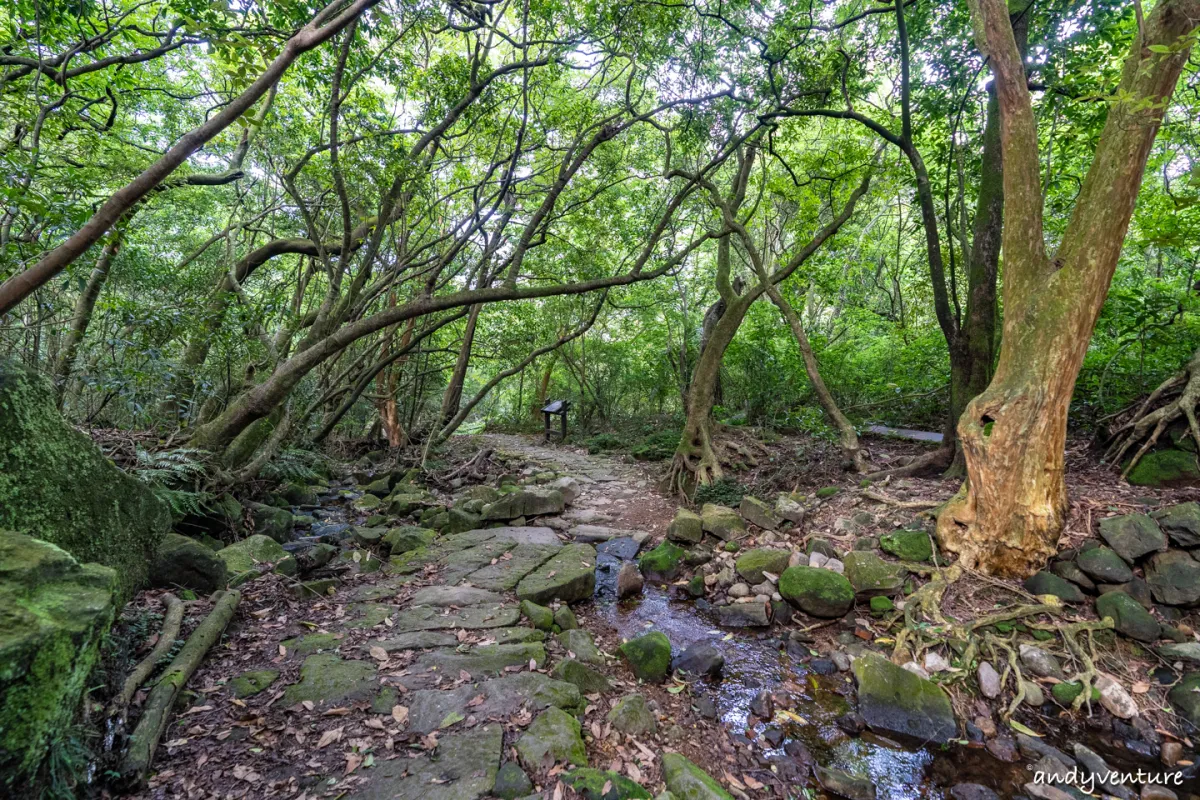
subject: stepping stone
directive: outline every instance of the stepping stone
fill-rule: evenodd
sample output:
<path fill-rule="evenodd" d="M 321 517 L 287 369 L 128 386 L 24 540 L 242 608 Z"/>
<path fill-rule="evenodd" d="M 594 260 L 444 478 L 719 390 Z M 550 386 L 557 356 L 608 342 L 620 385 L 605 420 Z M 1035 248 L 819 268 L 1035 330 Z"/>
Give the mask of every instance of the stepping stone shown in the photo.
<path fill-rule="evenodd" d="M 632 538 L 638 531 L 614 528 L 596 525 L 578 525 L 568 530 L 568 534 L 575 542 L 592 543 L 606 542 L 612 539 L 625 537 Z"/>
<path fill-rule="evenodd" d="M 611 539 L 597 546 L 598 555 L 610 556 L 620 560 L 631 560 L 636 556 L 643 543 L 632 537 L 620 537 Z"/>
<path fill-rule="evenodd" d="M 589 544 L 572 544 L 563 547 L 551 558 L 521 580 L 516 588 L 517 598 L 545 605 L 555 599 L 568 603 L 591 599 L 595 589 L 596 550 Z"/>
<path fill-rule="evenodd" d="M 581 735 L 581 724 L 576 718 L 558 708 L 549 708 L 538 716 L 517 741 L 515 747 L 521 761 L 528 769 L 539 771 L 550 767 L 556 763 L 568 763 L 580 766 L 587 766 L 586 750 Z"/>
<path fill-rule="evenodd" d="M 534 570 L 561 549 L 561 545 L 557 541 L 554 545 L 534 544 L 519 544 L 504 557 L 500 558 L 495 564 L 489 564 L 469 574 L 464 580 L 481 588 L 503 591 L 512 591 L 526 575 Z"/>
<path fill-rule="evenodd" d="M 503 731 L 501 725 L 491 724 L 464 731 L 445 734 L 440 737 L 435 759 L 424 755 L 414 758 L 380 759 L 374 768 L 362 773 L 370 782 L 355 789 L 347 796 L 353 800 L 473 800 L 490 794 L 495 784 L 503 748 Z"/>
<path fill-rule="evenodd" d="M 487 631 L 485 635 L 487 639 L 493 639 L 495 644 L 516 644 L 530 642 L 543 642 L 546 638 L 546 633 L 529 627 L 518 626 L 494 629 Z"/>
<path fill-rule="evenodd" d="M 522 517 L 530 517 L 560 513 L 566 508 L 562 491 L 526 488 L 504 496 L 483 508 L 483 519 L 490 521 L 503 521 L 512 520 Z"/>
<path fill-rule="evenodd" d="M 284 705 L 292 705 L 305 701 L 317 703 L 330 703 L 372 699 L 380 688 L 376 679 L 377 667 L 372 661 L 344 660 L 335 655 L 322 653 L 309 656 L 301 666 L 299 682 L 288 687 L 283 696 Z"/>
<path fill-rule="evenodd" d="M 286 640 L 280 643 L 286 648 L 288 654 L 305 656 L 319 652 L 336 650 L 340 645 L 343 638 L 343 634 L 323 633 L 314 633 Z"/>
<path fill-rule="evenodd" d="M 524 672 L 474 684 L 466 684 L 450 690 L 417 690 L 405 695 L 409 709 L 409 728 L 423 734 L 437 729 L 450 714 L 457 712 L 466 716 L 468 712 L 481 719 L 512 714 L 524 705 L 536 712 L 551 706 L 574 711 L 582 705 L 583 699 L 577 687 L 569 683 L 553 679 L 542 673 Z M 481 695 L 483 700 L 468 709 L 468 704 Z"/>
<path fill-rule="evenodd" d="M 485 589 L 463 586 L 431 586 L 419 590 L 411 599 L 410 606 L 436 606 L 440 607 L 481 605 L 490 603 L 495 604 L 502 603 L 505 598 L 501 595 Z"/>
<path fill-rule="evenodd" d="M 859 712 L 868 726 L 874 731 L 925 743 L 946 743 L 957 737 L 958 731 L 950 699 L 940 687 L 876 654 L 864 654 L 853 663 L 853 670 L 858 686 Z"/>
<path fill-rule="evenodd" d="M 278 679 L 280 673 L 276 670 L 260 670 L 243 673 L 229 682 L 229 687 L 234 697 L 243 698 L 249 697 L 259 693 L 267 688 Z"/>
<path fill-rule="evenodd" d="M 408 633 L 403 633 L 393 638 L 369 641 L 363 645 L 363 650 L 368 652 L 371 647 L 380 647 L 389 653 L 406 650 L 429 649 L 444 647 L 456 647 L 459 643 L 454 634 L 431 631 L 415 631 Z"/>
<path fill-rule="evenodd" d="M 472 573 L 499 559 L 516 546 L 514 541 L 507 539 L 496 539 L 449 555 L 443 560 L 444 568 L 440 574 L 440 579 L 446 584 L 457 584 Z"/>
<path fill-rule="evenodd" d="M 563 544 L 553 529 L 546 527 L 522 526 L 520 527 L 505 527 L 489 529 L 496 539 L 506 539 L 519 544 L 546 545 L 559 546 Z"/>
<path fill-rule="evenodd" d="M 517 607 L 498 604 L 488 604 L 454 610 L 447 613 L 442 609 L 430 606 L 409 608 L 399 612 L 393 618 L 393 630 L 398 633 L 416 631 L 465 628 L 469 630 L 516 626 L 521 616 Z"/>
<path fill-rule="evenodd" d="M 519 644 L 498 644 L 477 646 L 466 652 L 438 650 L 420 656 L 409 670 L 413 673 L 435 670 L 456 679 L 460 671 L 465 671 L 471 675 L 497 673 L 510 666 L 527 666 L 532 660 L 539 668 L 545 663 L 545 647 L 540 643 L 523 643 Z"/>

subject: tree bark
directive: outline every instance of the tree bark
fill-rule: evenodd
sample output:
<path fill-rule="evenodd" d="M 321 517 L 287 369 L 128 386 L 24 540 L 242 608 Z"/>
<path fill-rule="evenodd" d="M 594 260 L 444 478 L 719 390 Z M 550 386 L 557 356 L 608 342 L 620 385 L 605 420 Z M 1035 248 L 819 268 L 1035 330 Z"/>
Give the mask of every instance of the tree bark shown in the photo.
<path fill-rule="evenodd" d="M 959 555 L 963 566 L 994 574 L 1020 576 L 1036 571 L 1055 550 L 1067 513 L 1064 460 L 1068 405 L 1095 323 L 1105 299 L 1133 211 L 1148 155 L 1191 47 L 1188 36 L 1200 23 L 1200 0 L 1164 0 L 1147 15 L 1125 61 L 1121 82 L 1056 257 L 1046 255 L 1037 138 L 1032 105 L 1022 62 L 1004 0 L 970 0 L 976 40 L 992 66 L 1001 113 L 1005 224 L 1002 238 L 1005 264 L 1003 341 L 996 373 L 986 390 L 968 404 L 958 426 L 968 473 L 966 485 L 939 513 L 937 535 L 942 547 Z"/>
<path fill-rule="evenodd" d="M 452 375 L 443 396 L 439 419 L 439 424 L 445 426 L 457 415 L 461 403 L 466 374 L 469 366 L 474 337 L 480 312 L 482 306 L 477 304 L 470 307 L 462 341 Z"/>
<path fill-rule="evenodd" d="M 837 430 L 843 455 L 843 466 L 862 474 L 870 472 L 865 454 L 861 449 L 855 428 L 841 411 L 819 372 L 819 368 L 800 318 L 775 284 L 767 284 L 766 294 L 776 306 L 787 323 L 797 341 L 807 376 L 823 409 Z"/>
<path fill-rule="evenodd" d="M 104 246 L 76 304 L 70 329 L 62 345 L 54 370 L 54 380 L 58 410 L 63 409 L 66 392 L 71 379 L 79 348 L 83 341 L 91 321 L 96 303 L 106 281 L 112 264 L 120 250 L 124 231 L 118 226 Z"/>

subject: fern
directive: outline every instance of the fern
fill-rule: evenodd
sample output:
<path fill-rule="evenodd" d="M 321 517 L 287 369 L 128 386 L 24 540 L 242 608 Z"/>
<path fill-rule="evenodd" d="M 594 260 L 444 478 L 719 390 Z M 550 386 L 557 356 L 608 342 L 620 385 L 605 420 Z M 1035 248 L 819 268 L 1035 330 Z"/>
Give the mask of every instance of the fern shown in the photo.
<path fill-rule="evenodd" d="M 259 473 L 262 478 L 283 483 L 291 482 L 309 484 L 316 482 L 322 478 L 321 470 L 325 468 L 326 459 L 323 455 L 307 450 L 296 448 L 287 448 L 278 453 Z"/>
<path fill-rule="evenodd" d="M 185 448 L 156 452 L 152 452 L 139 448 L 136 452 L 136 462 L 133 468 L 136 475 L 143 481 L 154 486 L 173 487 L 190 484 L 196 485 L 202 482 L 207 472 L 206 460 L 211 456 L 207 451 L 191 448 Z"/>

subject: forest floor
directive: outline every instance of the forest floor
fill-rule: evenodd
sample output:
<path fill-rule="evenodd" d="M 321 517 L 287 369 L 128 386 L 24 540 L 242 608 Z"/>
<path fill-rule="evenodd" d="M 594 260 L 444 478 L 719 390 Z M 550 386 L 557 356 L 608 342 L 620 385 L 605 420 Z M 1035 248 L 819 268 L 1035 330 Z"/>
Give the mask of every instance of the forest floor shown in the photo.
<path fill-rule="evenodd" d="M 485 531 L 401 574 L 369 557 L 341 562 L 331 594 L 303 597 L 297 580 L 270 573 L 244 585 L 235 623 L 189 684 L 194 693 L 163 739 L 149 787 L 131 798 L 395 798 L 465 800 L 495 790 L 496 766 L 509 761 L 499 780 L 518 783 L 510 796 L 574 797 L 570 767 L 518 757 L 517 741 L 573 739 L 570 731 L 534 731 L 542 708 L 580 703 L 586 765 L 604 771 L 589 797 L 609 796 L 619 774 L 657 793 L 664 788 L 663 753 L 678 752 L 702 767 L 737 797 L 821 796 L 813 764 L 869 779 L 877 798 L 987 797 L 961 794 L 955 787 L 975 783 L 1009 798 L 1030 780 L 1028 739 L 1007 730 L 998 707 L 947 681 L 957 712 L 980 736 L 948 747 L 910 747 L 863 731 L 854 721 L 854 681 L 834 655 L 889 641 L 886 623 L 863 608 L 829 623 L 800 619 L 767 628 L 718 629 L 707 603 L 685 595 L 682 583 L 647 583 L 640 597 L 618 603 L 602 579 L 595 598 L 574 606 L 575 618 L 600 649 L 591 664 L 610 685 L 584 697 L 564 696 L 556 667 L 573 655 L 562 638 L 526 628 L 512 591 L 516 580 L 570 544 L 579 524 L 615 529 L 599 551 L 629 559 L 621 544 L 633 538 L 644 552 L 663 536 L 678 504 L 655 488 L 663 468 L 516 435 L 491 434 L 455 440 L 460 458 L 491 447 L 498 470 L 551 471 L 574 478 L 582 491 L 564 514 L 495 535 Z M 734 477 L 764 497 L 837 485 L 838 495 L 813 504 L 802 526 L 766 537 L 772 547 L 800 548 L 817 536 L 848 552 L 858 539 L 911 524 L 916 513 L 869 499 L 854 478 L 838 470 L 829 444 L 785 436 L 768 442 L 757 465 Z M 678 652 L 694 642 L 711 641 L 725 657 L 721 680 L 641 682 L 617 652 L 621 642 L 650 630 L 662 630 Z M 1145 505 L 1147 493 L 1122 484 L 1077 442 L 1069 452 L 1072 506 L 1064 547 L 1091 536 L 1095 517 Z M 1066 750 L 1079 741 L 1128 767 L 1138 756 L 1103 712 L 1057 715 L 1023 707 L 1016 717 Z M 945 595 L 943 612 L 964 619 L 1024 593 L 1017 585 L 966 578 Z M 1148 653 L 1117 639 L 1103 654 L 1104 668 L 1140 685 L 1154 665 Z M 354 481 L 342 478 L 313 510 L 323 524 L 361 524 L 366 515 L 351 509 Z M 898 501 L 945 500 L 958 488 L 954 480 L 908 478 L 876 487 Z M 644 698 L 653 719 L 624 734 L 609 715 L 614 706 L 636 693 Z M 1165 688 L 1155 686 L 1137 695 L 1153 727 L 1169 737 L 1180 727 L 1163 712 Z M 873 436 L 866 441 L 876 464 L 919 452 L 923 444 Z M 159 592 L 141 593 L 126 616 L 157 609 Z M 1153 493 L 1158 504 L 1200 497 L 1195 489 Z M 187 628 L 202 619 L 206 603 L 189 604 Z M 533 784 L 522 788 L 514 764 L 523 760 Z M 753 527 L 742 548 L 763 542 L 763 532 Z"/>

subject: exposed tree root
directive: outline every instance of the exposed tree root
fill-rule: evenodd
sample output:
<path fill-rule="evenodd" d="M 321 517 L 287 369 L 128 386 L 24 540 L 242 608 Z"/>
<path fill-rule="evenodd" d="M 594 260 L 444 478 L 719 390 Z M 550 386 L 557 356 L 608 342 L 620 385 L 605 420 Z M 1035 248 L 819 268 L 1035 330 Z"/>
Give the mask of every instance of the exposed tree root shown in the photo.
<path fill-rule="evenodd" d="M 151 690 L 137 725 L 131 737 L 128 750 L 121 764 L 122 779 L 133 786 L 143 784 L 149 770 L 158 744 L 169 723 L 171 711 L 180 692 L 213 645 L 217 642 L 232 617 L 241 597 L 239 592 L 231 590 L 215 595 L 213 609 L 194 631 L 176 657 Z"/>
<path fill-rule="evenodd" d="M 864 476 L 867 480 L 876 481 L 889 477 L 906 477 L 944 471 L 949 467 L 954 457 L 954 447 L 941 447 L 936 450 L 915 458 L 907 464 L 900 466 L 876 471 L 869 473 Z"/>
<path fill-rule="evenodd" d="M 168 592 L 161 597 L 166 610 L 157 642 L 150 652 L 129 674 L 120 692 L 110 705 L 109 714 L 113 716 L 123 713 L 139 687 L 153 672 L 157 664 L 170 650 L 178 637 L 182 621 L 184 606 L 183 602 Z"/>
<path fill-rule="evenodd" d="M 867 498 L 903 509 L 926 509 L 935 508 L 943 505 L 944 501 L 904 501 L 893 498 L 878 491 L 870 489 L 866 489 L 862 491 L 862 496 Z"/>
<path fill-rule="evenodd" d="M 1188 433 L 1196 443 L 1200 445 L 1200 425 L 1197 420 L 1196 407 L 1200 397 L 1200 348 L 1192 356 L 1187 365 L 1156 388 L 1127 420 L 1111 432 L 1104 459 L 1119 465 L 1128 451 L 1140 443 L 1139 447 L 1121 471 L 1124 479 L 1141 459 L 1157 442 L 1170 425 L 1180 419 L 1187 419 Z M 1170 401 L 1151 410 L 1159 402 L 1174 397 Z"/>

